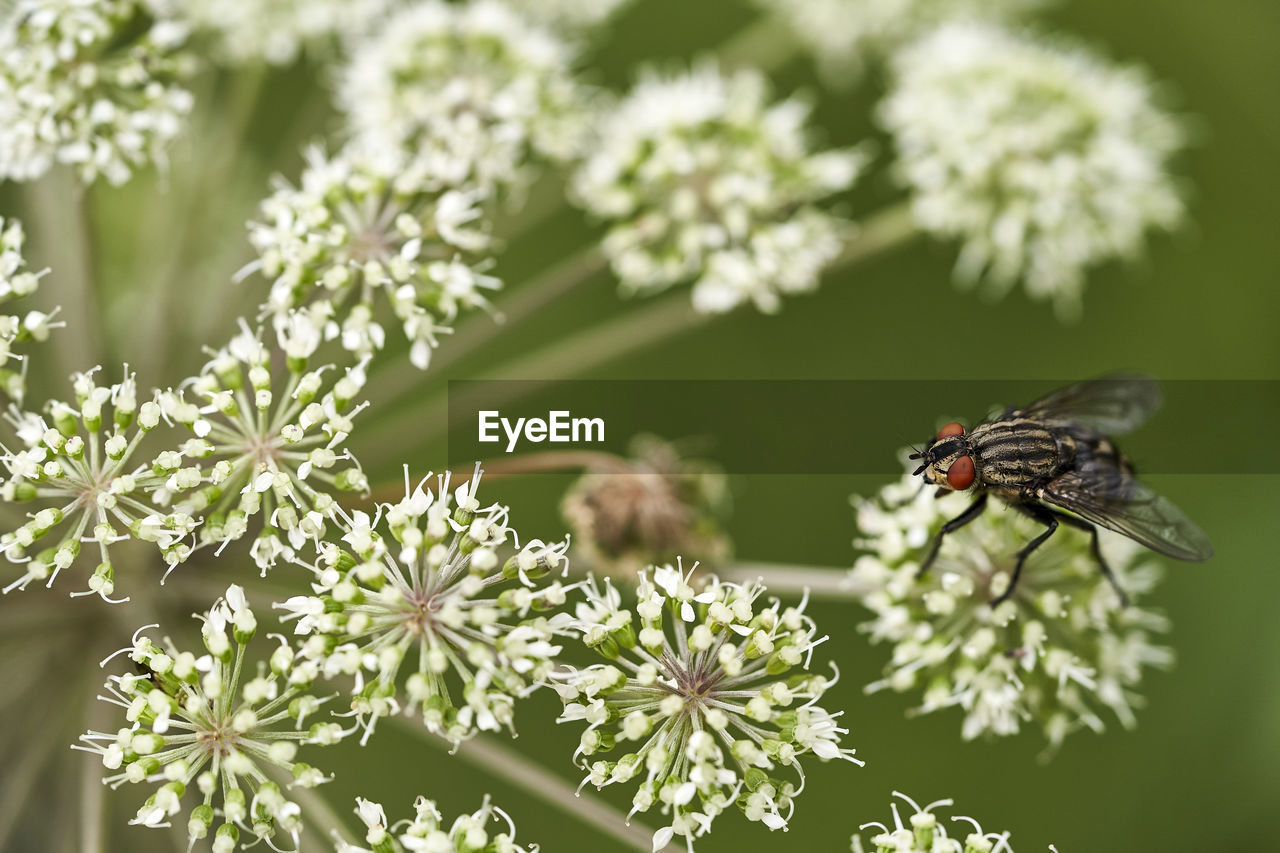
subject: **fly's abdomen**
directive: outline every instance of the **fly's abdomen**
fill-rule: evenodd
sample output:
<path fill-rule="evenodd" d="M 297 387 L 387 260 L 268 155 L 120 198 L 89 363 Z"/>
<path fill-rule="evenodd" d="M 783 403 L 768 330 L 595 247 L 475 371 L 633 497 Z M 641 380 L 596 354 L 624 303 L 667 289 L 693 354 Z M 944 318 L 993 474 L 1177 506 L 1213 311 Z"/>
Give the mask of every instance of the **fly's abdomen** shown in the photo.
<path fill-rule="evenodd" d="M 1018 489 L 1055 476 L 1070 459 L 1063 456 L 1071 451 L 1062 444 L 1064 438 L 1037 421 L 1016 418 L 975 427 L 969 438 L 983 483 L 991 487 Z"/>

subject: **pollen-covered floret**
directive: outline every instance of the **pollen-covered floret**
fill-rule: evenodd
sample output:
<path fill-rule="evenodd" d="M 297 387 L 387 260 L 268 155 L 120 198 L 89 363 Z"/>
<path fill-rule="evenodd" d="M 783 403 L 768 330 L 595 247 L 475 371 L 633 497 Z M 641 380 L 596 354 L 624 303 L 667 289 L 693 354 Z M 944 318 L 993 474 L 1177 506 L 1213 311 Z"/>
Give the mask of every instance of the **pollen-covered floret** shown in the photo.
<path fill-rule="evenodd" d="M 415 801 L 413 818 L 389 824 L 382 806 L 378 803 L 357 797 L 355 811 L 366 829 L 364 847 L 336 837 L 336 853 L 479 853 L 537 853 L 537 846 L 526 847 L 515 844 L 516 827 L 510 816 L 485 797 L 480 809 L 470 814 L 460 815 L 450 823 L 445 822 L 434 801 L 420 795 Z"/>
<path fill-rule="evenodd" d="M 156 544 L 170 568 L 184 561 L 191 553 L 191 535 L 199 520 L 188 513 L 163 506 L 155 497 L 167 477 L 181 465 L 181 453 L 162 454 L 150 463 L 139 461 L 139 447 L 149 433 L 163 425 L 160 407 L 150 400 L 139 404 L 135 379 L 126 367 L 123 380 L 111 385 L 97 385 L 96 369 L 73 376 L 74 402 L 50 401 L 42 415 L 13 408 L 5 416 L 17 439 L 0 457 L 8 476 L 0 489 L 4 501 L 31 505 L 27 522 L 0 535 L 4 557 L 24 567 L 23 575 L 3 588 L 5 593 L 38 580 L 51 587 L 57 575 L 77 562 L 84 544 L 91 544 L 97 563 L 85 591 L 73 595 L 94 593 L 110 601 L 115 585 L 115 569 L 108 546 L 130 538 Z"/>
<path fill-rule="evenodd" d="M 156 18 L 150 4 L 139 0 L 16 0 L 11 11 L 0 16 L 0 178 L 31 180 L 40 177 L 56 163 L 69 164 L 86 183 L 102 176 L 115 185 L 125 182 L 137 168 L 163 161 L 166 145 L 177 135 L 192 104 L 191 94 L 180 85 L 192 69 L 193 57 L 183 52 L 187 29 L 174 21 Z"/>
<path fill-rule="evenodd" d="M 818 702 L 835 681 L 809 671 L 813 648 L 824 641 L 801 605 L 784 608 L 776 599 L 764 604 L 762 585 L 725 583 L 668 565 L 640 575 L 635 609 L 623 607 L 620 592 L 609 583 L 589 583 L 569 625 L 608 662 L 580 668 L 567 667 L 556 673 L 556 687 L 566 705 L 560 721 L 586 723 L 574 759 L 587 774 L 583 781 L 599 788 L 617 783 L 634 787 L 632 814 L 658 808 L 670 821 L 653 835 L 655 851 L 680 835 L 691 849 L 695 838 L 709 832 L 715 816 L 732 807 L 772 830 L 786 828 L 805 777 L 799 759 L 810 752 L 820 760 L 842 759 L 861 764 L 840 742 L 847 730 Z"/>
<path fill-rule="evenodd" d="M 266 840 L 272 849 L 296 849 L 303 821 L 300 807 L 267 772 L 277 769 L 292 778 L 291 786 L 313 787 L 330 779 L 316 768 L 298 760 L 299 748 L 336 744 L 346 734 L 340 725 L 320 720 L 307 725 L 327 700 L 309 692 L 318 672 L 312 663 L 297 660 L 282 636 L 276 650 L 265 657 L 247 652 L 258 623 L 241 587 L 232 585 L 201 619 L 204 650 L 200 655 L 181 650 L 168 637 L 158 644 L 138 630 L 131 647 L 123 650 L 139 671 L 109 678 L 103 700 L 124 710 L 125 725 L 114 732 L 86 732 L 78 749 L 98 754 L 108 774 L 103 781 L 116 788 L 128 783 L 155 786 L 130 823 L 163 828 L 184 816 L 191 845 L 210 838 L 214 853 L 230 853 Z M 288 837 L 287 848 L 275 842 Z"/>
<path fill-rule="evenodd" d="M 220 546 L 246 535 L 255 516 L 259 516 L 263 526 L 250 551 L 263 574 L 280 559 L 288 559 L 307 542 L 320 540 L 333 516 L 339 494 L 368 491 L 368 480 L 344 445 L 364 404 L 355 403 L 365 383 L 364 363 L 344 369 L 310 363 L 321 334 L 305 315 L 293 314 L 273 344 L 267 344 L 241 320 L 241 332 L 226 346 L 214 352 L 200 374 L 156 397 L 164 418 L 189 430 L 191 437 L 170 455 L 162 497 L 181 513 L 206 517 L 199 536 L 202 543 Z"/>
<path fill-rule="evenodd" d="M 797 99 L 770 102 L 766 77 L 751 70 L 726 75 L 706 64 L 688 73 L 669 76 L 648 72 L 614 111 L 603 119 L 598 143 L 573 176 L 572 195 L 588 212 L 610 224 L 603 247 L 625 292 L 652 292 L 692 280 L 694 308 L 704 312 L 726 311 L 744 302 L 766 311 L 778 310 L 782 295 L 815 289 L 823 268 L 841 254 L 848 225 L 816 204 L 851 187 L 864 163 L 863 153 L 851 150 L 813 151 L 805 129 L 809 108 Z"/>
<path fill-rule="evenodd" d="M 375 144 L 391 139 L 429 162 L 431 173 L 451 182 L 477 184 L 484 192 L 525 187 L 535 161 L 561 162 L 578 154 L 586 140 L 591 93 L 572 78 L 574 53 L 564 41 L 496 0 L 454 3 L 426 0 L 408 5 L 386 19 L 382 30 L 354 45 L 349 65 L 338 76 L 338 102 L 353 135 Z"/>
<path fill-rule="evenodd" d="M 1114 65 L 1083 47 L 976 24 L 955 24 L 944 27 L 896 57 L 891 89 L 879 112 L 882 123 L 894 137 L 897 175 L 911 193 L 912 210 L 921 229 L 962 243 L 955 273 L 962 282 L 983 281 L 994 294 L 1005 294 L 1020 280 L 1032 298 L 1052 300 L 1061 315 L 1078 315 L 1086 270 L 1099 263 L 1140 254 L 1148 231 L 1173 229 L 1185 211 L 1168 163 L 1185 142 L 1180 123 L 1159 108 L 1154 85 L 1143 69 Z"/>
<path fill-rule="evenodd" d="M 1011 596 L 994 608 L 989 604 L 1007 588 L 1018 550 L 1043 528 L 1013 509 L 994 508 L 944 538 L 936 560 L 924 577 L 915 577 L 928 544 L 944 522 L 962 513 L 970 499 L 960 492 L 938 499 L 907 475 L 872 499 L 855 499 L 862 553 L 850 574 L 850 585 L 875 618 L 861 626 L 873 643 L 893 646 L 883 679 L 867 686 L 869 691 L 921 692 L 920 713 L 958 708 L 963 715 L 963 737 L 1015 735 L 1026 723 L 1042 728 L 1053 749 L 1073 730 L 1105 728 L 1101 710 L 1108 709 L 1128 728 L 1136 723 L 1134 708 L 1142 703 L 1136 691 L 1146 667 L 1171 665 L 1172 650 L 1155 644 L 1155 635 L 1168 629 L 1164 618 L 1135 604 L 1159 580 L 1160 568 L 1137 543 L 1103 530 L 1101 548 L 1122 589 L 1136 602 L 1126 607 L 1100 570 L 1087 533 L 1063 526 L 1028 558 L 1023 575 Z"/>
<path fill-rule="evenodd" d="M 306 165 L 298 187 L 281 181 L 273 194 L 262 203 L 257 221 L 250 223 L 250 240 L 261 258 L 252 266 L 273 282 L 264 309 L 278 326 L 289 322 L 293 311 L 303 311 L 327 338 L 338 338 L 344 348 L 362 357 L 383 348 L 386 334 L 379 318 L 380 303 L 385 300 L 410 344 L 410 360 L 424 370 L 440 335 L 449 332 L 461 311 L 487 307 L 486 292 L 500 288 L 500 282 L 486 272 L 492 264 L 492 249 L 480 191 L 444 180 L 424 157 L 410 157 L 392 149 L 349 146 L 333 157 L 315 148 L 306 151 Z"/>
<path fill-rule="evenodd" d="M 456 744 L 480 732 L 513 727 L 514 703 L 547 678 L 560 650 L 546 613 L 564 604 L 567 589 L 556 579 L 566 571 L 565 542 L 550 544 L 530 539 L 504 560 L 499 551 L 517 534 L 508 526 L 508 509 L 497 504 L 482 506 L 475 497 L 480 469 L 451 493 L 449 474 L 438 476 L 432 489 L 425 480 L 395 504 L 381 507 L 372 518 L 362 511 L 341 518 L 342 544 L 325 546 L 314 568 L 313 595 L 296 596 L 279 605 L 296 624 L 301 656 L 318 663 L 326 676 L 352 678 L 351 710 L 368 739 L 380 718 L 399 713 L 419 716 L 428 730 Z"/>

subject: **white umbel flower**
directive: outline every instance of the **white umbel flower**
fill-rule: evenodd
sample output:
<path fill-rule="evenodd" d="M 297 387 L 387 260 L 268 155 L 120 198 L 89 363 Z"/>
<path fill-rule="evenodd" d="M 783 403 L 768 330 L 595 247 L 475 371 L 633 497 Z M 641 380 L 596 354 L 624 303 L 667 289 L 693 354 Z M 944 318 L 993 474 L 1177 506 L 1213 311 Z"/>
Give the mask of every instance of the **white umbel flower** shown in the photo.
<path fill-rule="evenodd" d="M 33 309 L 19 314 L 0 314 L 0 390 L 20 406 L 24 398 L 27 356 L 13 352 L 14 345 L 33 341 L 38 343 L 47 340 L 52 329 L 62 327 L 65 323 L 55 320 L 57 308 L 47 312 Z M 0 218 L 0 304 L 7 307 L 9 302 L 30 296 L 37 291 L 41 279 L 49 270 L 31 271 L 22 252 L 25 237 L 22 225 L 18 220 Z M 12 361 L 22 361 L 21 369 L 14 369 Z"/>
<path fill-rule="evenodd" d="M 587 773 L 583 785 L 635 785 L 632 814 L 658 806 L 671 822 L 653 835 L 655 852 L 679 835 L 691 850 L 695 838 L 709 832 L 715 816 L 734 806 L 772 830 L 785 829 L 804 779 L 800 758 L 810 752 L 820 760 L 842 759 L 861 764 L 839 741 L 847 731 L 818 702 L 834 681 L 808 671 L 814 647 L 824 641 L 801 605 L 785 608 L 775 599 L 764 605 L 762 585 L 723 583 L 711 576 L 698 580 L 669 564 L 640 574 L 635 611 L 623 608 L 620 593 L 606 581 L 602 588 L 591 581 L 570 625 L 609 663 L 560 670 L 555 679 L 566 708 L 559 721 L 587 723 L 574 758 Z"/>
<path fill-rule="evenodd" d="M 245 535 L 256 515 L 264 525 L 249 552 L 263 574 L 281 559 L 288 559 L 307 542 L 319 541 L 333 517 L 340 494 L 368 491 L 368 480 L 344 446 L 364 405 L 356 402 L 366 379 L 364 363 L 342 370 L 330 365 L 309 364 L 320 334 L 303 315 L 295 315 L 276 346 L 268 345 L 241 320 L 241 332 L 226 346 L 214 352 L 200 374 L 184 382 L 180 388 L 159 393 L 156 399 L 165 418 L 190 430 L 192 437 L 182 445 L 180 465 L 165 481 L 163 497 L 182 513 L 207 517 L 199 533 L 202 543 L 222 546 Z"/>
<path fill-rule="evenodd" d="M 442 181 L 424 157 L 408 157 L 383 147 L 376 152 L 349 146 L 333 158 L 314 148 L 306 153 L 307 164 L 298 187 L 282 182 L 262 204 L 258 220 L 249 224 L 250 240 L 261 259 L 247 269 L 257 269 L 273 281 L 265 308 L 278 325 L 288 322 L 293 311 L 302 310 L 329 338 L 338 337 L 343 347 L 359 356 L 369 356 L 384 346 L 386 334 L 378 318 L 380 302 L 385 299 L 410 344 L 410 360 L 424 370 L 440 335 L 449 332 L 460 312 L 489 305 L 484 293 L 500 288 L 500 281 L 486 273 L 492 263 L 490 238 L 481 208 L 483 193 Z"/>
<path fill-rule="evenodd" d="M 178 133 L 192 103 L 191 94 L 178 84 L 190 71 L 192 58 L 182 52 L 187 30 L 173 21 L 155 20 L 147 4 L 133 0 L 18 0 L 12 12 L 0 19 L 0 177 L 26 181 L 38 178 L 56 162 L 70 164 L 87 183 L 101 176 L 114 184 L 124 183 L 137 168 L 163 160 L 165 147 Z"/>
<path fill-rule="evenodd" d="M 498 504 L 482 507 L 474 496 L 480 480 L 480 469 L 450 495 L 448 474 L 437 477 L 434 490 L 421 483 L 396 504 L 382 507 L 373 518 L 361 511 L 341 520 L 344 546 L 325 546 L 314 570 L 313 595 L 294 597 L 278 605 L 303 637 L 300 654 L 319 661 L 326 675 L 354 677 L 350 709 L 368 739 L 380 718 L 399 713 L 419 715 L 427 729 L 456 745 L 480 732 L 513 727 L 514 702 L 545 680 L 560 649 L 548 620 L 541 614 L 563 605 L 567 589 L 550 575 L 567 572 L 566 541 L 550 545 L 532 539 L 504 562 L 498 552 L 516 534 L 508 527 L 508 510 Z"/>
<path fill-rule="evenodd" d="M 611 224 L 603 246 L 625 291 L 658 291 L 683 281 L 693 281 L 694 308 L 704 312 L 720 312 L 750 301 L 763 311 L 776 311 L 782 295 L 814 289 L 823 268 L 841 252 L 846 223 L 817 207 L 815 202 L 851 187 L 865 159 L 859 152 L 846 150 L 812 151 L 805 130 L 809 107 L 795 99 L 770 103 L 766 78 L 752 70 L 726 75 L 705 64 L 688 73 L 667 77 L 650 72 L 604 121 L 596 150 L 573 175 L 573 197 L 590 213 Z"/>
<path fill-rule="evenodd" d="M 892 826 L 876 822 L 861 825 L 861 830 L 876 829 L 876 833 L 868 839 L 870 847 L 864 847 L 862 833 L 854 835 L 852 841 L 852 853 L 1014 853 L 1008 841 L 1009 833 L 984 832 L 978 822 L 966 816 L 953 816 L 950 821 L 961 825 L 948 834 L 947 823 L 939 821 L 935 810 L 952 806 L 954 802 L 948 798 L 921 806 L 905 794 L 894 792 L 894 796 L 902 800 L 912 808 L 913 812 L 904 823 L 896 803 L 891 804 Z"/>
<path fill-rule="evenodd" d="M 766 14 L 782 24 L 805 49 L 813 54 L 827 81 L 837 86 L 846 86 L 858 80 L 866 61 L 879 57 L 947 21 L 966 20 L 998 20 L 1019 17 L 1049 4 L 1047 0 L 755 0 Z"/>
<path fill-rule="evenodd" d="M 153 5 L 164 5 L 168 13 L 191 27 L 194 40 L 208 39 L 212 44 L 210 52 L 220 61 L 232 64 L 260 62 L 276 65 L 291 64 L 306 47 L 334 42 L 337 38 L 371 30 L 398 0 L 151 0 Z"/>
<path fill-rule="evenodd" d="M 984 280 L 994 294 L 1003 295 L 1021 279 L 1031 297 L 1051 300 L 1067 318 L 1079 313 L 1086 268 L 1105 261 L 1139 254 L 1148 230 L 1175 228 L 1185 213 L 1168 162 L 1185 141 L 1179 122 L 1156 107 L 1154 85 L 1140 68 L 1115 66 L 1078 45 L 1052 42 L 984 25 L 958 24 L 942 28 L 895 58 L 893 87 L 880 109 L 880 120 L 895 138 L 898 176 L 911 192 L 912 209 L 921 229 L 962 242 L 956 273 L 962 282 Z"/>
<path fill-rule="evenodd" d="M 875 618 L 861 626 L 874 644 L 889 643 L 893 651 L 883 679 L 868 686 L 868 691 L 922 692 L 921 713 L 956 708 L 963 714 L 962 737 L 1015 735 L 1027 722 L 1041 727 L 1053 749 L 1073 730 L 1105 728 L 1100 709 L 1109 709 L 1127 728 L 1136 724 L 1134 708 L 1142 703 L 1136 691 L 1146 667 L 1171 665 L 1172 650 L 1154 644 L 1154 635 L 1167 630 L 1167 620 L 1135 603 L 1159 581 L 1160 567 L 1139 544 L 1102 530 L 1101 548 L 1122 589 L 1136 602 L 1126 608 L 1099 568 L 1086 533 L 1064 527 L 1033 553 L 1012 596 L 993 609 L 989 603 L 1007 588 L 1018 550 L 1042 528 L 1016 511 L 992 509 L 945 538 L 935 562 L 923 578 L 916 578 L 920 559 L 940 525 L 964 511 L 970 498 L 958 491 L 937 499 L 908 474 L 882 490 L 877 499 L 855 499 L 862 550 L 850 576 L 851 586 Z"/>
<path fill-rule="evenodd" d="M 480 809 L 472 813 L 458 816 L 451 824 L 445 822 L 434 801 L 421 796 L 414 801 L 414 817 L 389 826 L 382 805 L 356 797 L 356 813 L 366 828 L 365 847 L 350 843 L 339 837 L 335 839 L 335 853 L 479 853 L 537 853 L 537 845 L 526 847 L 515 844 L 516 827 L 510 816 L 485 797 Z"/>
<path fill-rule="evenodd" d="M 98 563 L 88 582 L 88 590 L 72 594 L 97 594 L 109 602 L 115 586 L 115 567 L 110 556 L 110 545 L 130 538 L 155 544 L 171 568 L 187 559 L 192 550 L 189 538 L 199 521 L 185 512 L 166 510 L 156 496 L 166 479 L 181 463 L 181 453 L 162 454 L 149 464 L 139 459 L 139 446 L 162 422 L 160 407 L 152 401 L 138 402 L 136 380 L 126 367 L 123 380 L 110 386 L 97 386 L 94 376 L 98 369 L 73 376 L 75 402 L 50 401 L 46 417 L 12 408 L 6 417 L 17 436 L 14 448 L 4 447 L 0 460 L 9 475 L 0 489 L 4 501 L 33 504 L 27 523 L 0 535 L 0 547 L 8 561 L 22 565 L 25 573 L 2 589 L 6 593 L 39 580 L 51 586 L 59 573 L 75 564 L 85 543 L 94 545 Z"/>
<path fill-rule="evenodd" d="M 317 722 L 304 729 L 305 721 L 326 702 L 308 691 L 317 674 L 313 666 L 296 660 L 285 639 L 269 656 L 254 658 L 245 653 L 256 632 L 257 621 L 241 587 L 232 585 L 201 619 L 205 653 L 198 655 L 178 649 L 167 637 L 159 644 L 137 631 L 131 647 L 123 650 L 140 671 L 109 678 L 102 701 L 124 708 L 125 726 L 113 732 L 87 731 L 76 748 L 98 754 L 108 774 L 103 780 L 114 789 L 128 783 L 157 785 L 130 823 L 150 827 L 165 827 L 184 811 L 183 798 L 193 787 L 200 802 L 186 817 L 190 847 L 212 835 L 213 853 L 231 853 L 266 840 L 272 849 L 296 849 L 303 822 L 301 810 L 265 772 L 275 767 L 292 776 L 294 786 L 311 788 L 331 778 L 296 758 L 300 746 L 328 746 L 342 739 L 344 732 L 335 722 Z M 291 848 L 281 848 L 270 839 L 291 839 Z"/>
<path fill-rule="evenodd" d="M 389 17 L 379 32 L 354 44 L 352 60 L 339 76 L 338 101 L 353 134 L 377 143 L 390 138 L 430 161 L 432 173 L 454 183 L 473 182 L 486 191 L 524 186 L 534 160 L 560 161 L 577 154 L 584 140 L 588 94 L 570 76 L 574 55 L 565 43 L 495 0 L 455 3 L 430 0 L 414 3 Z"/>

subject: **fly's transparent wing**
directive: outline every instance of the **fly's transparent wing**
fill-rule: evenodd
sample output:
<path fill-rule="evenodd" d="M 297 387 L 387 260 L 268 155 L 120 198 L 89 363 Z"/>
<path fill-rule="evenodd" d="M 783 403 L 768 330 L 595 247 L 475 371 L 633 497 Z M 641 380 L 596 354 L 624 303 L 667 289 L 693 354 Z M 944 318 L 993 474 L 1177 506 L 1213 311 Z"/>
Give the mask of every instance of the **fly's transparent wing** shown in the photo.
<path fill-rule="evenodd" d="M 1159 553 L 1184 561 L 1202 561 L 1212 557 L 1213 549 L 1206 535 L 1172 503 L 1132 476 L 1127 469 L 1120 467 L 1115 456 L 1086 456 L 1077 460 L 1077 469 L 1056 478 L 1037 491 L 1041 500 L 1074 513 L 1091 522 L 1126 536 Z"/>
<path fill-rule="evenodd" d="M 1162 398 L 1158 382 L 1150 377 L 1134 374 L 1113 374 L 1059 389 L 1016 411 L 1015 415 L 1041 421 L 1051 425 L 1074 425 L 1105 435 L 1120 435 L 1130 432 L 1146 421 L 1159 406 Z"/>

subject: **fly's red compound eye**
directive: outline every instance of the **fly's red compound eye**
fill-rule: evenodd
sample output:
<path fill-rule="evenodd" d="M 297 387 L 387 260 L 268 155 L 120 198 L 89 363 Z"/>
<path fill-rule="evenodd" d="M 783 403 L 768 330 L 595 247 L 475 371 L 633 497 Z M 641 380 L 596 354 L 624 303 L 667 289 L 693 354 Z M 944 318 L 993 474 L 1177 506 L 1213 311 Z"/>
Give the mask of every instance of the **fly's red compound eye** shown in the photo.
<path fill-rule="evenodd" d="M 975 479 L 975 466 L 970 456 L 960 456 L 954 460 L 948 470 L 946 475 L 948 484 L 953 490 L 960 491 L 967 489 L 972 485 Z"/>
<path fill-rule="evenodd" d="M 952 422 L 941 428 L 937 435 L 937 441 L 947 437 L 958 436 L 964 434 L 964 427 L 960 424 L 956 422 Z"/>

